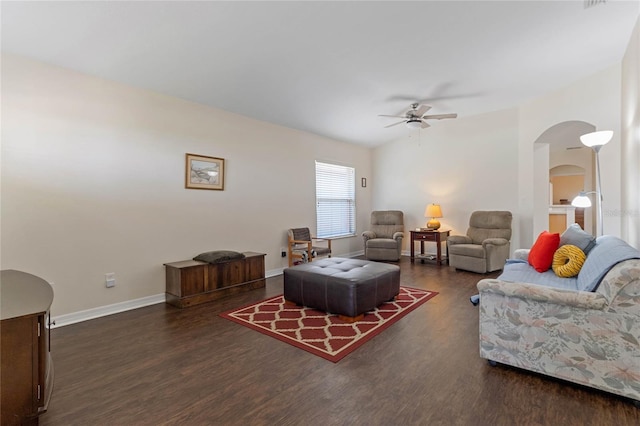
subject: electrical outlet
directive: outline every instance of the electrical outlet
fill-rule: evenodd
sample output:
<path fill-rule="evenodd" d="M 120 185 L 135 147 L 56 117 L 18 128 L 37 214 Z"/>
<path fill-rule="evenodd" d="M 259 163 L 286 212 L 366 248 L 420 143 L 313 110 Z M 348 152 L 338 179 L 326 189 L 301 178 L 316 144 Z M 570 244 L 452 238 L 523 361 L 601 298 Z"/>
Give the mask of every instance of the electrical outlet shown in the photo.
<path fill-rule="evenodd" d="M 116 282 L 115 275 L 115 273 L 106 273 L 105 276 L 105 284 L 107 288 L 111 288 L 115 286 Z"/>
<path fill-rule="evenodd" d="M 287 253 L 285 248 L 281 248 L 281 257 L 283 257 L 283 258 L 287 256 Z"/>

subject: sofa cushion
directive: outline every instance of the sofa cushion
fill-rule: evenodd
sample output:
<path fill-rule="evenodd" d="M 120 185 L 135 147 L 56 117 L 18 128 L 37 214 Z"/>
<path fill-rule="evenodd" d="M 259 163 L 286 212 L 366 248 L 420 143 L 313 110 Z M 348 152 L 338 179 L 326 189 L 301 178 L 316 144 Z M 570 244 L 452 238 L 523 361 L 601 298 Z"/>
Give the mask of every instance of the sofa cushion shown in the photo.
<path fill-rule="evenodd" d="M 486 254 L 485 248 L 481 245 L 475 244 L 455 244 L 448 248 L 450 255 L 455 255 L 471 257 L 480 258 L 484 259 Z"/>
<path fill-rule="evenodd" d="M 560 237 L 560 246 L 569 245 L 573 245 L 578 247 L 585 253 L 583 254 L 588 254 L 589 252 L 595 245 L 596 238 L 592 235 L 586 232 L 581 228 L 579 224 L 575 223 L 570 225 Z"/>
<path fill-rule="evenodd" d="M 635 258 L 640 258 L 640 251 L 632 247 L 619 238 L 609 235 L 604 235 L 596 239 L 596 244 L 590 252 L 577 278 L 577 282 L 578 290 L 587 291 L 595 291 L 602 279 L 613 266 L 624 260 Z"/>
<path fill-rule="evenodd" d="M 535 284 L 550 287 L 569 290 L 577 290 L 577 277 L 565 278 L 559 277 L 550 269 L 542 273 L 537 272 L 527 261 L 515 259 L 508 259 L 504 267 L 503 272 L 497 279 L 503 281 Z"/>
<path fill-rule="evenodd" d="M 398 248 L 398 243 L 395 239 L 381 238 L 377 238 L 366 241 L 367 248 L 381 248 L 397 250 Z"/>
<path fill-rule="evenodd" d="M 543 231 L 539 235 L 536 241 L 529 252 L 528 261 L 530 265 L 534 267 L 535 270 L 541 273 L 550 269 L 553 261 L 553 256 L 559 245 L 560 237 L 558 233 L 550 233 L 547 231 Z"/>
<path fill-rule="evenodd" d="M 566 244 L 560 247 L 556 251 L 553 258 L 552 269 L 557 276 L 567 278 L 577 276 L 581 269 L 586 259 L 584 252 L 578 246 Z"/>

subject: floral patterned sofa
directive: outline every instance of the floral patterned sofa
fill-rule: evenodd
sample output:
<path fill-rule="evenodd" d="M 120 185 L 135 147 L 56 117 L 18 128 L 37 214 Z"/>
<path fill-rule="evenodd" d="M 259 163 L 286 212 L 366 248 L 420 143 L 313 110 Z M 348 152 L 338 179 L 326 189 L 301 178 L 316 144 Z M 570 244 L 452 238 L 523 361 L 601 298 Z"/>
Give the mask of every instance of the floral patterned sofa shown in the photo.
<path fill-rule="evenodd" d="M 594 267 L 605 269 L 596 277 L 595 290 L 573 289 L 574 285 L 550 287 L 544 282 L 532 283 L 525 280 L 533 274 L 522 273 L 523 281 L 512 280 L 517 274 L 510 274 L 508 261 L 504 273 L 496 279 L 483 279 L 477 284 L 480 294 L 480 312 L 479 325 L 480 357 L 493 361 L 540 373 L 631 398 L 637 406 L 640 401 L 640 252 L 615 237 L 606 236 L 597 238 L 595 247 L 590 251 L 575 283 L 580 283 L 581 274 L 593 273 Z M 613 246 L 623 247 L 626 254 L 620 262 L 612 261 Z M 521 260 L 514 265 L 522 271 L 526 269 Z M 518 250 L 520 259 L 526 256 L 526 251 Z M 545 274 L 536 273 L 543 281 Z M 501 279 L 505 275 L 513 281 Z M 609 259 L 610 266 L 602 259 Z"/>

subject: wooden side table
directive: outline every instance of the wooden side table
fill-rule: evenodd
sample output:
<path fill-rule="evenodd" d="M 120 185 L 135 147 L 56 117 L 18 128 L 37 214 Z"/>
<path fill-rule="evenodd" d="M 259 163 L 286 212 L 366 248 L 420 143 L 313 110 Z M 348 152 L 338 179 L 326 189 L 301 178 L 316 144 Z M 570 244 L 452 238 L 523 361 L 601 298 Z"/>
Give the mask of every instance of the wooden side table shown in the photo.
<path fill-rule="evenodd" d="M 435 242 L 437 247 L 436 256 L 436 263 L 441 266 L 443 262 L 442 251 L 442 240 L 446 242 L 446 238 L 450 235 L 450 230 L 411 230 L 411 246 L 410 250 L 412 264 L 416 258 L 420 259 L 423 264 L 425 259 L 428 259 L 432 256 L 425 255 L 424 248 L 424 242 Z M 417 256 L 415 253 L 415 242 L 420 241 L 420 252 Z M 448 245 L 446 251 L 446 260 L 448 265 Z"/>

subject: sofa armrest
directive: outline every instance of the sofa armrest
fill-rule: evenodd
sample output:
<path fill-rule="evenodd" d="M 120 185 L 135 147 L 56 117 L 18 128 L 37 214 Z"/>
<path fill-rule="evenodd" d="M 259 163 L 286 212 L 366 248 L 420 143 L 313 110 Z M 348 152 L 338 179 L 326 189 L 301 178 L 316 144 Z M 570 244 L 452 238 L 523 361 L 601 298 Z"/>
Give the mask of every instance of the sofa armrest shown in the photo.
<path fill-rule="evenodd" d="M 515 282 L 508 282 L 495 279 L 483 279 L 477 283 L 477 287 L 480 292 L 480 298 L 482 302 L 483 295 L 490 294 L 507 297 L 516 297 L 525 300 L 537 301 L 543 303 L 561 305 L 583 309 L 598 310 L 602 311 L 608 305 L 607 300 L 604 296 L 598 293 L 560 289 L 532 284 Z"/>
<path fill-rule="evenodd" d="M 473 240 L 469 237 L 465 235 L 452 235 L 454 236 L 449 236 L 447 239 L 447 243 L 448 245 L 461 244 L 471 244 Z"/>
<path fill-rule="evenodd" d="M 509 241 L 503 238 L 490 238 L 483 240 L 482 244 L 485 249 L 487 245 L 503 246 L 510 243 L 509 242 Z"/>
<path fill-rule="evenodd" d="M 394 240 L 399 241 L 397 240 L 402 240 L 404 236 L 403 232 L 395 232 L 392 237 Z"/>
<path fill-rule="evenodd" d="M 512 258 L 520 260 L 528 261 L 528 257 L 529 255 L 530 249 L 516 249 L 514 253 L 514 257 Z"/>
<path fill-rule="evenodd" d="M 640 317 L 640 286 L 640 259 L 627 259 L 614 266 L 605 276 L 596 290 L 596 293 L 604 296 L 609 301 L 609 310 L 614 312 L 619 311 L 623 311 L 628 314 L 634 314 Z"/>
<path fill-rule="evenodd" d="M 365 241 L 369 240 L 370 239 L 376 238 L 376 233 L 372 231 L 366 231 L 362 233 L 362 235 Z"/>

